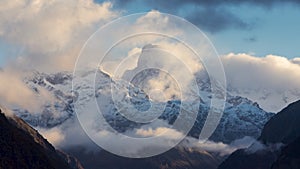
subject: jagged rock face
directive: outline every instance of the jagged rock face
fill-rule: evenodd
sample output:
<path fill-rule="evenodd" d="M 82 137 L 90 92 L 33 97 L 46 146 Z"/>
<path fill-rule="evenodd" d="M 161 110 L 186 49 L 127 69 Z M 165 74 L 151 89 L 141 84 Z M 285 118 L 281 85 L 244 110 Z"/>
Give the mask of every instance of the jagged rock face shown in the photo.
<path fill-rule="evenodd" d="M 14 116 L 6 118 L 4 114 L 0 113 L 0 131 L 1 129 L 0 138 L 0 168 L 11 169 L 18 169 L 16 168 L 29 169 L 37 168 L 42 169 L 82 169 L 80 163 L 77 163 L 77 165 L 70 166 L 66 160 L 64 160 L 63 156 L 56 151 L 53 146 L 44 139 L 37 131 L 33 129 L 21 119 Z"/>
<path fill-rule="evenodd" d="M 267 113 L 258 106 L 257 103 L 254 103 L 248 99 L 237 96 L 233 97 L 234 96 L 229 96 L 226 103 L 224 112 L 218 127 L 217 128 L 211 138 L 212 140 L 221 141 L 228 143 L 236 139 L 241 138 L 244 136 L 251 136 L 255 138 L 259 137 L 261 131 L 264 125 L 273 115 L 272 113 Z"/>
<path fill-rule="evenodd" d="M 15 109 L 14 112 L 20 117 L 33 126 L 48 128 L 59 126 L 67 120 L 74 117 L 75 113 L 73 107 L 73 100 L 78 104 L 84 103 L 95 96 L 108 96 L 107 98 L 98 101 L 98 105 L 105 104 L 103 111 L 106 119 L 111 126 L 117 130 L 123 132 L 143 125 L 128 120 L 118 113 L 113 101 L 108 95 L 112 94 L 108 92 L 112 84 L 117 82 L 108 75 L 100 71 L 98 71 L 96 80 L 97 86 L 95 93 L 87 93 L 83 100 L 78 100 L 75 93 L 72 94 L 71 88 L 72 82 L 72 77 L 70 73 L 66 72 L 62 72 L 55 74 L 45 74 L 36 72 L 31 76 L 24 79 L 30 88 L 38 94 L 40 90 L 45 90 L 56 99 L 42 106 L 42 112 L 32 113 L 22 109 Z M 260 134 L 262 127 L 269 119 L 273 114 L 264 111 L 255 103 L 245 98 L 237 96 L 233 96 L 227 93 L 227 99 L 225 105 L 225 110 L 217 128 L 210 139 L 216 141 L 221 141 L 227 143 L 245 136 L 251 136 L 257 138 Z M 189 134 L 197 138 L 204 124 L 210 104 L 211 97 L 210 80 L 205 73 L 200 72 L 197 76 L 196 80 L 200 91 L 200 105 L 198 115 L 195 124 Z M 128 101 L 135 105 L 135 109 L 148 110 L 150 101 L 148 95 L 138 87 L 131 84 L 125 88 L 128 92 Z M 177 117 L 181 105 L 181 101 L 176 99 L 164 102 L 165 107 L 159 118 L 165 120 L 171 125 Z M 84 89 L 86 83 L 95 83 L 89 79 L 94 79 L 94 72 L 87 72 L 81 75 L 83 79 L 81 87 Z M 156 72 L 150 72 L 150 76 L 154 76 Z M 144 72 L 143 76 L 149 76 Z M 141 78 L 148 78 L 146 77 L 138 77 Z"/>

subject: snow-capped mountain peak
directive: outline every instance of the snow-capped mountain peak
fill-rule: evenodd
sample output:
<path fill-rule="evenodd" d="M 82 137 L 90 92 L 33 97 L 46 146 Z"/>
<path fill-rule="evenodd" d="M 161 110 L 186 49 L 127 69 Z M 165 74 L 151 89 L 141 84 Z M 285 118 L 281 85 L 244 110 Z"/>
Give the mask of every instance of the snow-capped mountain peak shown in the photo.
<path fill-rule="evenodd" d="M 182 102 L 175 97 L 166 101 L 155 103 L 148 94 L 137 86 L 134 85 L 135 82 L 121 86 L 117 86 L 123 83 L 119 83 L 114 87 L 122 88 L 123 97 L 117 97 L 115 101 L 111 99 L 111 88 L 112 84 L 117 84 L 117 82 L 104 72 L 99 71 L 94 82 L 94 72 L 85 72 L 80 75 L 83 79 L 80 89 L 85 91 L 86 83 L 97 83 L 94 92 L 86 93 L 82 100 L 78 100 L 76 96 L 76 90 L 72 93 L 72 75 L 68 72 L 62 72 L 54 74 L 49 74 L 34 72 L 33 75 L 24 79 L 27 85 L 38 95 L 41 89 L 45 90 L 56 99 L 50 103 L 44 104 L 41 112 L 35 113 L 22 109 L 14 109 L 15 113 L 33 126 L 39 127 L 50 128 L 61 125 L 67 120 L 75 117 L 73 102 L 81 104 L 94 97 L 98 98 L 103 97 L 98 102 L 99 106 L 102 107 L 106 121 L 115 129 L 122 132 L 142 126 L 145 123 L 134 122 L 122 115 L 119 110 L 125 105 L 116 105 L 115 102 L 122 103 L 126 102 L 134 107 L 125 107 L 127 109 L 136 110 L 147 113 L 141 113 L 140 120 L 147 115 L 146 121 L 149 122 L 155 118 L 164 119 L 167 123 L 172 124 L 178 116 Z M 272 115 L 266 112 L 255 103 L 248 99 L 238 96 L 233 96 L 228 93 L 225 105 L 225 110 L 218 126 L 210 139 L 217 141 L 230 142 L 236 139 L 246 136 L 258 137 L 263 126 Z M 190 136 L 198 137 L 206 119 L 210 104 L 211 94 L 210 83 L 209 79 L 203 73 L 202 76 L 198 76 L 197 81 L 200 95 L 199 100 L 199 108 L 197 117 L 194 126 L 190 132 Z M 150 114 L 148 111 L 154 103 L 158 106 L 150 112 L 157 112 L 154 110 L 164 110 L 159 114 Z M 148 78 L 146 73 L 138 78 Z M 140 117 L 131 116 L 136 120 Z M 136 114 L 137 111 L 130 111 Z"/>

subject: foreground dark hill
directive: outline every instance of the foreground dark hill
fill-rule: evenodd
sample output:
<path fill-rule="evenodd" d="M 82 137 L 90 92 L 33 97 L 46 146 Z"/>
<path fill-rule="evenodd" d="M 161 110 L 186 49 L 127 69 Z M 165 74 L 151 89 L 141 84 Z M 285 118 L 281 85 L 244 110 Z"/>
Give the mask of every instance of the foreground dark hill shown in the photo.
<path fill-rule="evenodd" d="M 280 155 L 276 161 L 272 166 L 272 169 L 299 169 L 300 167 L 300 137 L 298 137 L 298 138 L 283 149 Z"/>
<path fill-rule="evenodd" d="M 256 143 L 248 148 L 244 149 L 238 150 L 231 154 L 219 167 L 219 169 L 285 169 L 300 169 L 300 100 L 291 104 L 278 113 L 269 120 L 266 124 L 259 139 L 261 143 Z"/>
<path fill-rule="evenodd" d="M 0 168 L 3 169 L 82 169 L 81 165 L 79 164 L 77 160 L 68 156 L 63 153 L 56 151 L 53 146 L 44 139 L 37 131 L 32 128 L 22 120 L 14 116 L 7 117 L 0 111 L 0 163 Z"/>
<path fill-rule="evenodd" d="M 83 164 L 84 168 L 89 169 L 216 169 L 222 160 L 222 156 L 214 155 L 205 151 L 195 148 L 176 147 L 166 152 L 157 156 L 146 158 L 137 159 L 131 158 L 126 158 L 114 155 L 110 153 L 103 150 L 94 150 L 94 152 L 88 152 L 82 148 L 74 148 L 70 150 L 66 151 L 70 154 L 77 157 Z"/>

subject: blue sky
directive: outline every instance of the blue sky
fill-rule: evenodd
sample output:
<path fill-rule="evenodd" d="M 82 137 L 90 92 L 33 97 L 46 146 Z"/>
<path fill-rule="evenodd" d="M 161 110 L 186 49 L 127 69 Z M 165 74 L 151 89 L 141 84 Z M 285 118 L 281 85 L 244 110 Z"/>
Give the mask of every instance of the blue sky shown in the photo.
<path fill-rule="evenodd" d="M 279 2 L 275 1 L 233 1 L 224 2 L 220 1 L 192 1 L 194 0 L 182 1 L 177 0 L 171 1 L 160 1 L 122 0 L 116 0 L 111 2 L 113 2 L 116 9 L 122 10 L 124 15 L 140 12 L 147 12 L 154 9 L 162 12 L 180 16 L 195 24 L 206 33 L 213 43 L 220 54 L 226 54 L 231 52 L 238 53 L 247 53 L 259 56 L 264 56 L 268 54 L 279 55 L 289 58 L 300 57 L 300 50 L 299 46 L 300 42 L 300 3 L 292 1 Z M 96 2 L 104 2 L 99 0 Z"/>
<path fill-rule="evenodd" d="M 1 39 L 0 37 L 0 66 L 5 64 L 5 63 L 9 62 L 9 60 L 14 58 L 21 54 L 23 49 L 24 48 L 19 47 L 16 45 L 12 45 L 8 43 L 8 42 L 4 40 L 6 39 Z"/>
<path fill-rule="evenodd" d="M 298 57 L 300 56 L 300 47 L 299 49 L 300 41 L 300 8 L 289 5 L 279 6 L 277 8 L 269 9 L 248 7 L 244 7 L 239 9 L 235 8 L 232 9 L 242 17 L 246 19 L 246 18 L 255 16 L 257 18 L 257 22 L 252 29 L 248 30 L 226 30 L 222 32 L 211 35 L 211 37 L 214 42 L 220 53 L 234 52 L 238 52 L 253 53 L 258 56 L 264 56 L 268 54 L 273 54 L 283 56 L 285 56 L 289 58 Z"/>

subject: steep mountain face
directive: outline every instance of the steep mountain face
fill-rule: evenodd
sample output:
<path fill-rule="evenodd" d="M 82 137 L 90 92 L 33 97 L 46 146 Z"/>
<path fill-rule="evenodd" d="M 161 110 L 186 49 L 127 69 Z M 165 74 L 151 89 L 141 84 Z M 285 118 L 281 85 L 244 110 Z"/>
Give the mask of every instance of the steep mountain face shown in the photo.
<path fill-rule="evenodd" d="M 278 155 L 278 151 L 271 151 L 270 149 L 260 150 L 255 153 L 252 153 L 248 151 L 250 149 L 239 149 L 231 154 L 225 161 L 221 163 L 218 169 L 270 169 L 270 168 L 275 161 Z"/>
<path fill-rule="evenodd" d="M 119 157 L 102 150 L 96 150 L 87 152 L 82 148 L 78 147 L 67 150 L 70 154 L 79 158 L 82 162 L 85 168 L 94 169 L 104 168 L 107 169 L 142 169 L 140 168 L 147 169 L 216 169 L 224 157 L 214 155 L 205 151 L 194 148 L 193 149 L 189 148 L 180 147 L 176 147 L 160 155 L 148 158 L 144 158 L 138 159 Z"/>
<path fill-rule="evenodd" d="M 228 143 L 233 140 L 241 138 L 245 136 L 250 136 L 256 138 L 259 136 L 264 125 L 273 115 L 273 113 L 267 113 L 258 106 L 258 104 L 251 101 L 245 98 L 237 96 L 231 96 L 229 95 L 225 106 L 225 110 L 222 117 L 220 122 L 217 128 L 211 137 L 212 140 L 218 141 L 222 141 Z"/>
<path fill-rule="evenodd" d="M 47 91 L 52 98 L 51 101 L 46 101 L 42 108 L 41 112 L 37 112 L 33 113 L 23 109 L 14 109 L 14 112 L 20 117 L 33 126 L 45 128 L 51 128 L 60 125 L 69 119 L 74 117 L 73 101 L 79 104 L 91 99 L 95 94 L 97 98 L 100 94 L 103 98 L 98 100 L 98 105 L 105 104 L 103 112 L 106 119 L 111 126 L 117 130 L 123 132 L 140 126 L 141 125 L 128 120 L 118 113 L 113 101 L 110 97 L 104 98 L 106 95 L 111 83 L 117 82 L 104 72 L 98 71 L 96 82 L 99 86 L 94 93 L 87 93 L 85 98 L 86 100 L 78 100 L 75 92 L 72 96 L 71 91 L 72 77 L 70 73 L 66 72 L 62 72 L 54 74 L 47 74 L 36 72 L 24 80 L 31 89 L 38 95 L 43 92 Z M 270 119 L 273 113 L 268 113 L 261 109 L 258 104 L 251 101 L 246 98 L 231 95 L 227 92 L 227 99 L 225 105 L 225 110 L 219 124 L 210 139 L 214 141 L 221 141 L 227 143 L 245 136 L 250 136 L 256 138 L 260 135 L 261 130 L 266 122 Z M 199 87 L 201 100 L 199 112 L 195 124 L 190 133 L 191 136 L 198 137 L 206 118 L 210 104 L 211 99 L 210 80 L 206 74 L 202 73 L 196 79 Z M 136 109 L 147 110 L 149 106 L 149 96 L 132 83 L 130 89 L 124 87 L 128 92 L 129 97 L 127 101 L 133 103 Z M 171 124 L 177 118 L 181 102 L 175 98 L 162 104 L 167 104 L 162 114 L 159 118 L 165 120 Z M 81 75 L 83 79 L 81 86 L 86 86 L 85 83 L 94 83 L 94 72 L 85 72 Z M 155 76 L 155 72 L 147 72 L 142 75 L 138 81 L 149 77 L 147 76 Z"/>
<path fill-rule="evenodd" d="M 266 124 L 262 132 L 260 139 L 261 140 L 266 143 L 276 143 L 281 142 L 287 144 L 291 143 L 293 141 L 300 136 L 300 122 L 299 124 L 300 118 L 300 100 L 291 104 L 287 107 L 271 118 Z"/>
<path fill-rule="evenodd" d="M 272 165 L 276 160 L 279 154 L 280 154 L 280 150 L 276 149 L 274 150 L 270 147 L 264 147 L 260 150 L 251 151 L 251 150 L 250 146 L 249 148 L 236 150 L 235 152 L 234 152 L 218 166 L 218 169 L 270 169 Z"/>
<path fill-rule="evenodd" d="M 228 168 L 233 169 L 248 168 L 244 166 L 249 166 L 253 169 L 258 169 L 262 168 L 267 169 L 272 167 L 275 168 L 296 168 L 300 166 L 299 149 L 300 144 L 299 140 L 300 132 L 299 124 L 300 118 L 299 114 L 300 110 L 300 101 L 296 101 L 285 108 L 274 116 L 267 122 L 259 139 L 262 143 L 259 150 L 254 150 L 255 144 L 246 149 L 238 150 L 230 155 L 219 167 L 219 169 L 226 169 Z"/>
<path fill-rule="evenodd" d="M 53 146 L 44 139 L 37 131 L 32 128 L 22 120 L 16 116 L 12 116 L 6 117 L 1 111 L 0 116 L 0 146 L 0 168 L 11 169 L 21 168 L 24 169 L 31 169 L 35 168 L 44 169 L 83 169 L 81 165 L 74 157 L 69 158 L 77 162 L 70 165 L 68 160 L 64 160 L 65 156 L 57 152 Z"/>

